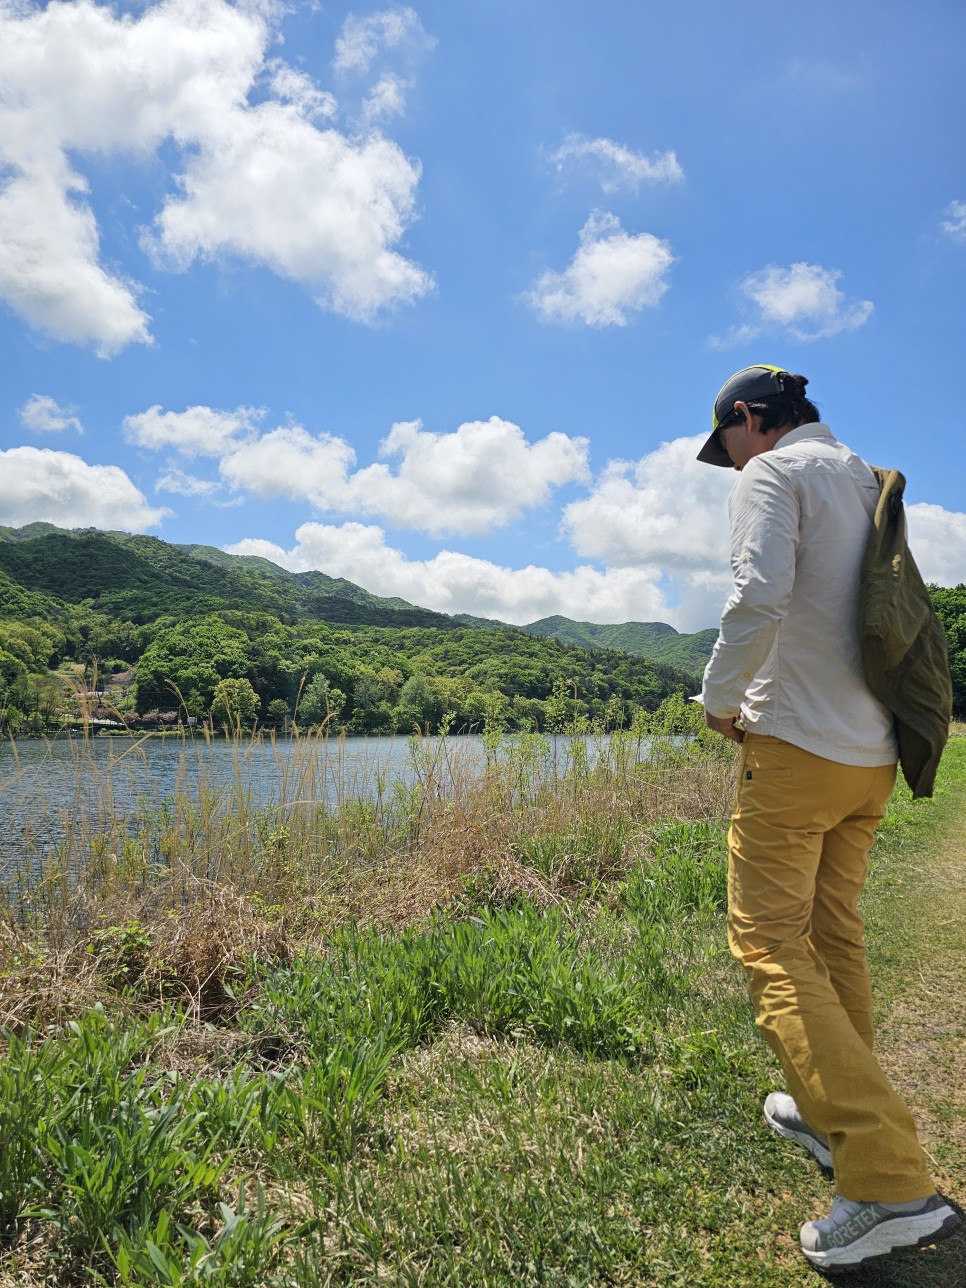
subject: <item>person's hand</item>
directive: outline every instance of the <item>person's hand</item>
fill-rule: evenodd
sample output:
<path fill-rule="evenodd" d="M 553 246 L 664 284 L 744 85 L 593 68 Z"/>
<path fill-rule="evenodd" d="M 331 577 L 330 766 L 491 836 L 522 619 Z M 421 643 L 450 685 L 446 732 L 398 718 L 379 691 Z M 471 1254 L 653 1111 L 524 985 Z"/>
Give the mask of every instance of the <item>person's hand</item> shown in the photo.
<path fill-rule="evenodd" d="M 738 743 L 743 742 L 745 734 L 736 724 L 737 717 L 715 716 L 705 709 L 705 719 L 707 726 L 725 737 Z"/>

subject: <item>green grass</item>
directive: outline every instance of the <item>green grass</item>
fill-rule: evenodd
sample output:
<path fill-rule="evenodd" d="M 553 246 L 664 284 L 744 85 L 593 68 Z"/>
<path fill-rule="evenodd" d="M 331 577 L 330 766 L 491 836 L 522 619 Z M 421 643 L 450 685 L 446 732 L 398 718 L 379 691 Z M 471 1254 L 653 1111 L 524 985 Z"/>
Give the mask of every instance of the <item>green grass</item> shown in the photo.
<path fill-rule="evenodd" d="M 119 922 L 96 943 L 114 982 L 114 1004 L 84 1012 L 66 1026 L 6 1029 L 0 1086 L 0 1284 L 289 1285 L 678 1285 L 696 1288 L 791 1288 L 820 1281 L 797 1252 L 797 1225 L 829 1206 L 829 1187 L 807 1158 L 765 1131 L 759 1104 L 778 1082 L 773 1062 L 754 1031 L 740 971 L 726 950 L 723 921 L 726 855 L 721 821 L 666 818 L 621 835 L 590 792 L 583 810 L 511 834 L 533 877 L 510 886 L 490 863 L 466 867 L 409 926 L 334 921 L 321 941 L 285 956 L 255 946 L 222 981 L 226 993 L 213 1022 L 203 1023 L 196 1007 L 160 1005 L 145 973 L 144 923 Z M 930 923 L 917 875 L 961 807 L 966 784 L 966 739 L 949 750 L 936 801 L 911 805 L 898 793 L 877 847 L 867 903 L 875 973 L 886 1012 L 904 995 L 911 955 Z M 901 1288 L 960 1286 L 963 1248 L 958 1244 L 898 1258 L 849 1282 Z M 592 836 L 609 841 L 594 867 Z"/>

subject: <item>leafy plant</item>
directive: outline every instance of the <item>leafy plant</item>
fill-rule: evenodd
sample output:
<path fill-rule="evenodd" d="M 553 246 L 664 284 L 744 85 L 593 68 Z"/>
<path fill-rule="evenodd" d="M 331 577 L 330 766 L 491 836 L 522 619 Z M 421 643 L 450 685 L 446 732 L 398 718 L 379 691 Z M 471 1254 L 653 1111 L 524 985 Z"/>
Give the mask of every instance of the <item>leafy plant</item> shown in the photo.
<path fill-rule="evenodd" d="M 105 975 L 111 982 L 123 986 L 133 984 L 144 971 L 153 943 L 153 936 L 150 930 L 140 922 L 132 919 L 120 925 L 113 925 L 95 930 L 86 950 L 98 959 Z"/>
<path fill-rule="evenodd" d="M 95 1252 L 103 1238 L 117 1239 L 124 1230 L 150 1223 L 163 1210 L 202 1202 L 206 1194 L 213 1195 L 231 1160 L 216 1155 L 218 1139 L 204 1134 L 204 1114 L 187 1111 L 183 1094 L 179 1090 L 163 1101 L 156 1089 L 145 1086 L 146 1070 L 141 1070 L 120 1082 L 118 1099 L 109 1118 L 95 1117 L 53 1121 L 43 1134 L 43 1147 L 53 1166 L 56 1203 L 37 1209 L 37 1214 L 55 1223 L 63 1233 L 66 1245 L 84 1256 Z"/>
<path fill-rule="evenodd" d="M 637 869 L 627 884 L 624 895 L 627 908 L 638 916 L 668 920 L 675 917 L 720 909 L 727 904 L 727 841 L 724 829 L 719 824 L 699 822 L 672 822 L 659 828 L 654 836 L 652 860 Z"/>
<path fill-rule="evenodd" d="M 155 1285 L 162 1288 L 265 1288 L 292 1281 L 288 1275 L 274 1274 L 287 1233 L 286 1220 L 269 1211 L 262 1186 L 254 1182 L 254 1202 L 248 1197 L 248 1186 L 243 1182 L 234 1208 L 222 1203 L 217 1204 L 222 1225 L 211 1237 L 174 1222 L 168 1212 L 163 1210 L 151 1224 L 122 1235 L 111 1254 L 122 1285 Z"/>
<path fill-rule="evenodd" d="M 15 1233 L 21 1218 L 34 1200 L 44 1191 L 46 1166 L 38 1143 L 38 1127 L 44 1113 L 46 1098 L 45 1088 L 58 1062 L 57 1049 L 50 1043 L 38 1043 L 29 1030 L 20 1035 L 7 1031 L 0 1032 L 0 1040 L 6 1047 L 5 1055 L 0 1061 L 0 1241 Z"/>

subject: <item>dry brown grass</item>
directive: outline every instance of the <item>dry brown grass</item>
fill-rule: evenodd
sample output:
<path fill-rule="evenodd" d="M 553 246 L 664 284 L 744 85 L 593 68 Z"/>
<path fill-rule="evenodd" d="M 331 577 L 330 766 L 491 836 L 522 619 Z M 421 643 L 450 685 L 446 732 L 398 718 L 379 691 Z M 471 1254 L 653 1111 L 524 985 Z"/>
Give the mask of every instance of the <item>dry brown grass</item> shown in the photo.
<path fill-rule="evenodd" d="M 283 921 L 267 921 L 250 899 L 216 887 L 178 912 L 168 909 L 158 915 L 152 901 L 110 906 L 86 892 L 79 892 L 72 926 L 19 928 L 10 917 L 0 927 L 0 1027 L 57 1023 L 109 997 L 113 1005 L 158 1005 L 174 1002 L 199 1021 L 229 1015 L 236 1005 L 232 986 L 253 956 L 278 961 L 290 960 L 292 947 Z"/>
<path fill-rule="evenodd" d="M 723 819 L 731 797 L 733 760 L 725 746 L 682 752 L 670 739 L 659 739 L 641 759 L 641 744 L 631 739 L 617 756 L 565 773 L 537 759 L 492 758 L 483 771 L 472 772 L 448 749 L 422 755 L 416 782 L 404 792 L 365 805 L 348 792 L 330 808 L 316 759 L 296 757 L 274 808 L 260 813 L 250 808 L 243 752 L 234 789 L 194 801 L 185 792 L 164 815 L 144 817 L 133 836 L 106 798 L 88 831 L 73 830 L 67 851 L 0 913 L 0 1024 L 55 1023 L 101 1000 L 140 1006 L 177 1001 L 202 1020 L 229 1014 L 235 1005 L 232 983 L 251 956 L 284 962 L 295 950 L 321 951 L 332 927 L 346 921 L 392 927 L 423 924 L 437 908 L 461 899 L 501 902 L 521 892 L 547 904 L 618 878 L 649 853 L 655 828 L 670 820 Z"/>

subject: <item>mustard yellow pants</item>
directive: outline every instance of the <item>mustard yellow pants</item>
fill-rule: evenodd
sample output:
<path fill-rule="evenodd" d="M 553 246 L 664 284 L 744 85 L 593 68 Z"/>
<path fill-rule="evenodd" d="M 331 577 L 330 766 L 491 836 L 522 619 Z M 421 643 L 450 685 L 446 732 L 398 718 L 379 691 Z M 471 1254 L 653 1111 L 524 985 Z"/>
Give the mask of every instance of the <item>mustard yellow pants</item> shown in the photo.
<path fill-rule="evenodd" d="M 857 903 L 866 879 L 868 853 L 895 779 L 895 766 L 855 767 L 826 760 L 776 738 L 748 733 L 743 741 L 736 804 L 730 832 L 729 899 L 729 945 L 746 970 L 758 1027 L 780 1061 L 788 1087 L 806 1121 L 828 1138 L 834 1163 L 836 1192 L 856 1201 L 907 1202 L 936 1192 L 910 1111 L 891 1086 L 873 1054 L 872 1002 L 862 923 Z"/>

